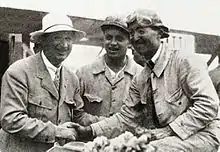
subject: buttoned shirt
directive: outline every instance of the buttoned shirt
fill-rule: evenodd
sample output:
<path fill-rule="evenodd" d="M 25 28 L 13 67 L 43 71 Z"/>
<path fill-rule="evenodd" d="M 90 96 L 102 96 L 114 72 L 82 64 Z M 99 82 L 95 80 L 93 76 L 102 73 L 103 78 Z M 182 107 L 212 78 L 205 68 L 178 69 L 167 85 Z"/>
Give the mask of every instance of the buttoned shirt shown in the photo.
<path fill-rule="evenodd" d="M 80 83 L 80 89 L 81 95 L 84 101 L 84 107 L 85 111 L 91 114 L 101 116 L 108 116 L 112 115 L 120 110 L 120 108 L 125 101 L 128 94 L 128 92 L 132 79 L 137 73 L 141 71 L 142 67 L 136 63 L 133 59 L 127 56 L 127 63 L 120 73 L 119 72 L 117 77 L 113 77 L 109 69 L 105 64 L 104 55 L 103 55 L 94 62 L 79 69 L 76 73 L 79 79 Z"/>
<path fill-rule="evenodd" d="M 106 63 L 105 61 L 105 65 L 106 67 L 109 71 L 111 75 L 112 79 L 117 79 L 117 78 L 122 71 L 123 73 L 124 67 L 125 69 L 127 62 L 117 73 L 112 70 Z"/>

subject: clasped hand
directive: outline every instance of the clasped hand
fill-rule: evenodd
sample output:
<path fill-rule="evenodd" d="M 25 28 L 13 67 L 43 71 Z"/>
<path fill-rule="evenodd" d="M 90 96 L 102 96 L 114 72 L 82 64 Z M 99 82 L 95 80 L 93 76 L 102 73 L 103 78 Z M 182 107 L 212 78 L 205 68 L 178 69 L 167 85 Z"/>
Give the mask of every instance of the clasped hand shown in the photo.
<path fill-rule="evenodd" d="M 78 137 L 78 135 L 76 130 L 73 126 L 72 128 L 72 122 L 66 122 L 62 124 L 57 126 L 55 134 L 55 138 L 56 142 L 57 142 L 61 145 L 63 145 L 68 142 L 73 141 L 75 141 Z"/>
<path fill-rule="evenodd" d="M 62 138 L 65 139 L 69 141 L 82 140 L 88 140 L 92 139 L 92 130 L 90 126 L 85 127 L 73 122 L 67 122 L 63 124 L 58 126 L 59 129 L 58 136 L 61 136 L 58 138 Z"/>

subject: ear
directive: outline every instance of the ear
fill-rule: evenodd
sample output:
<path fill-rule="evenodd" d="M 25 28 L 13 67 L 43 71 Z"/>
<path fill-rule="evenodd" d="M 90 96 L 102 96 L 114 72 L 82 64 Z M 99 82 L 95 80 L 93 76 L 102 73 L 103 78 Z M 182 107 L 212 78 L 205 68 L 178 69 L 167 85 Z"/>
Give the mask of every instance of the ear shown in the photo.
<path fill-rule="evenodd" d="M 161 39 L 163 33 L 160 29 L 158 32 L 158 37 L 157 35 L 158 39 Z"/>
<path fill-rule="evenodd" d="M 105 47 L 105 41 L 104 36 L 100 44 L 102 49 L 106 48 Z"/>

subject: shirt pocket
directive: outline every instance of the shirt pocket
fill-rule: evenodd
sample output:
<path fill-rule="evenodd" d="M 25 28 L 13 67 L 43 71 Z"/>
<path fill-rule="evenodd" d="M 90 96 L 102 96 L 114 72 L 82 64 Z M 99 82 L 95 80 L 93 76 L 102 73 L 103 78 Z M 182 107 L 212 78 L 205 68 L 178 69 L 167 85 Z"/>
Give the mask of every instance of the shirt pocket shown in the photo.
<path fill-rule="evenodd" d="M 102 98 L 101 98 L 98 96 L 86 93 L 83 95 L 83 99 L 90 103 L 101 103 L 102 102 Z"/>
<path fill-rule="evenodd" d="M 28 102 L 28 113 L 30 117 L 37 118 L 44 121 L 48 121 L 45 119 L 50 116 L 50 112 L 52 111 L 53 107 L 51 99 L 47 98 L 48 97 L 37 96 L 35 97 L 31 97 Z"/>
<path fill-rule="evenodd" d="M 175 89 L 177 90 L 167 96 L 166 101 L 169 103 L 175 103 L 179 102 L 179 100 L 183 94 L 183 91 L 181 87 L 177 88 L 179 89 Z"/>

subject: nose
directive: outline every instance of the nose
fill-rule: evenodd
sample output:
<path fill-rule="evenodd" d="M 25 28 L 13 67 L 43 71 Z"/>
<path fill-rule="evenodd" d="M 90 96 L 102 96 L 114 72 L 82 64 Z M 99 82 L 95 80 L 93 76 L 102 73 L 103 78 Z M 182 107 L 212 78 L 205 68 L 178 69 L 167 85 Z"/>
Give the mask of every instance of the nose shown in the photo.
<path fill-rule="evenodd" d="M 69 43 L 65 40 L 64 39 L 61 43 L 61 47 L 65 49 L 67 49 L 69 47 Z"/>
<path fill-rule="evenodd" d="M 139 33 L 134 31 L 134 33 L 132 33 L 131 38 L 131 40 L 135 41 L 139 39 L 140 38 L 140 34 Z"/>
<path fill-rule="evenodd" d="M 111 45 L 117 45 L 117 42 L 114 37 L 111 42 Z"/>
<path fill-rule="evenodd" d="M 68 42 L 64 40 L 63 40 L 59 42 L 57 46 L 58 49 L 64 51 L 68 51 L 70 48 L 70 46 Z"/>
<path fill-rule="evenodd" d="M 63 47 L 68 47 L 68 42 L 64 40 L 63 45 Z"/>

